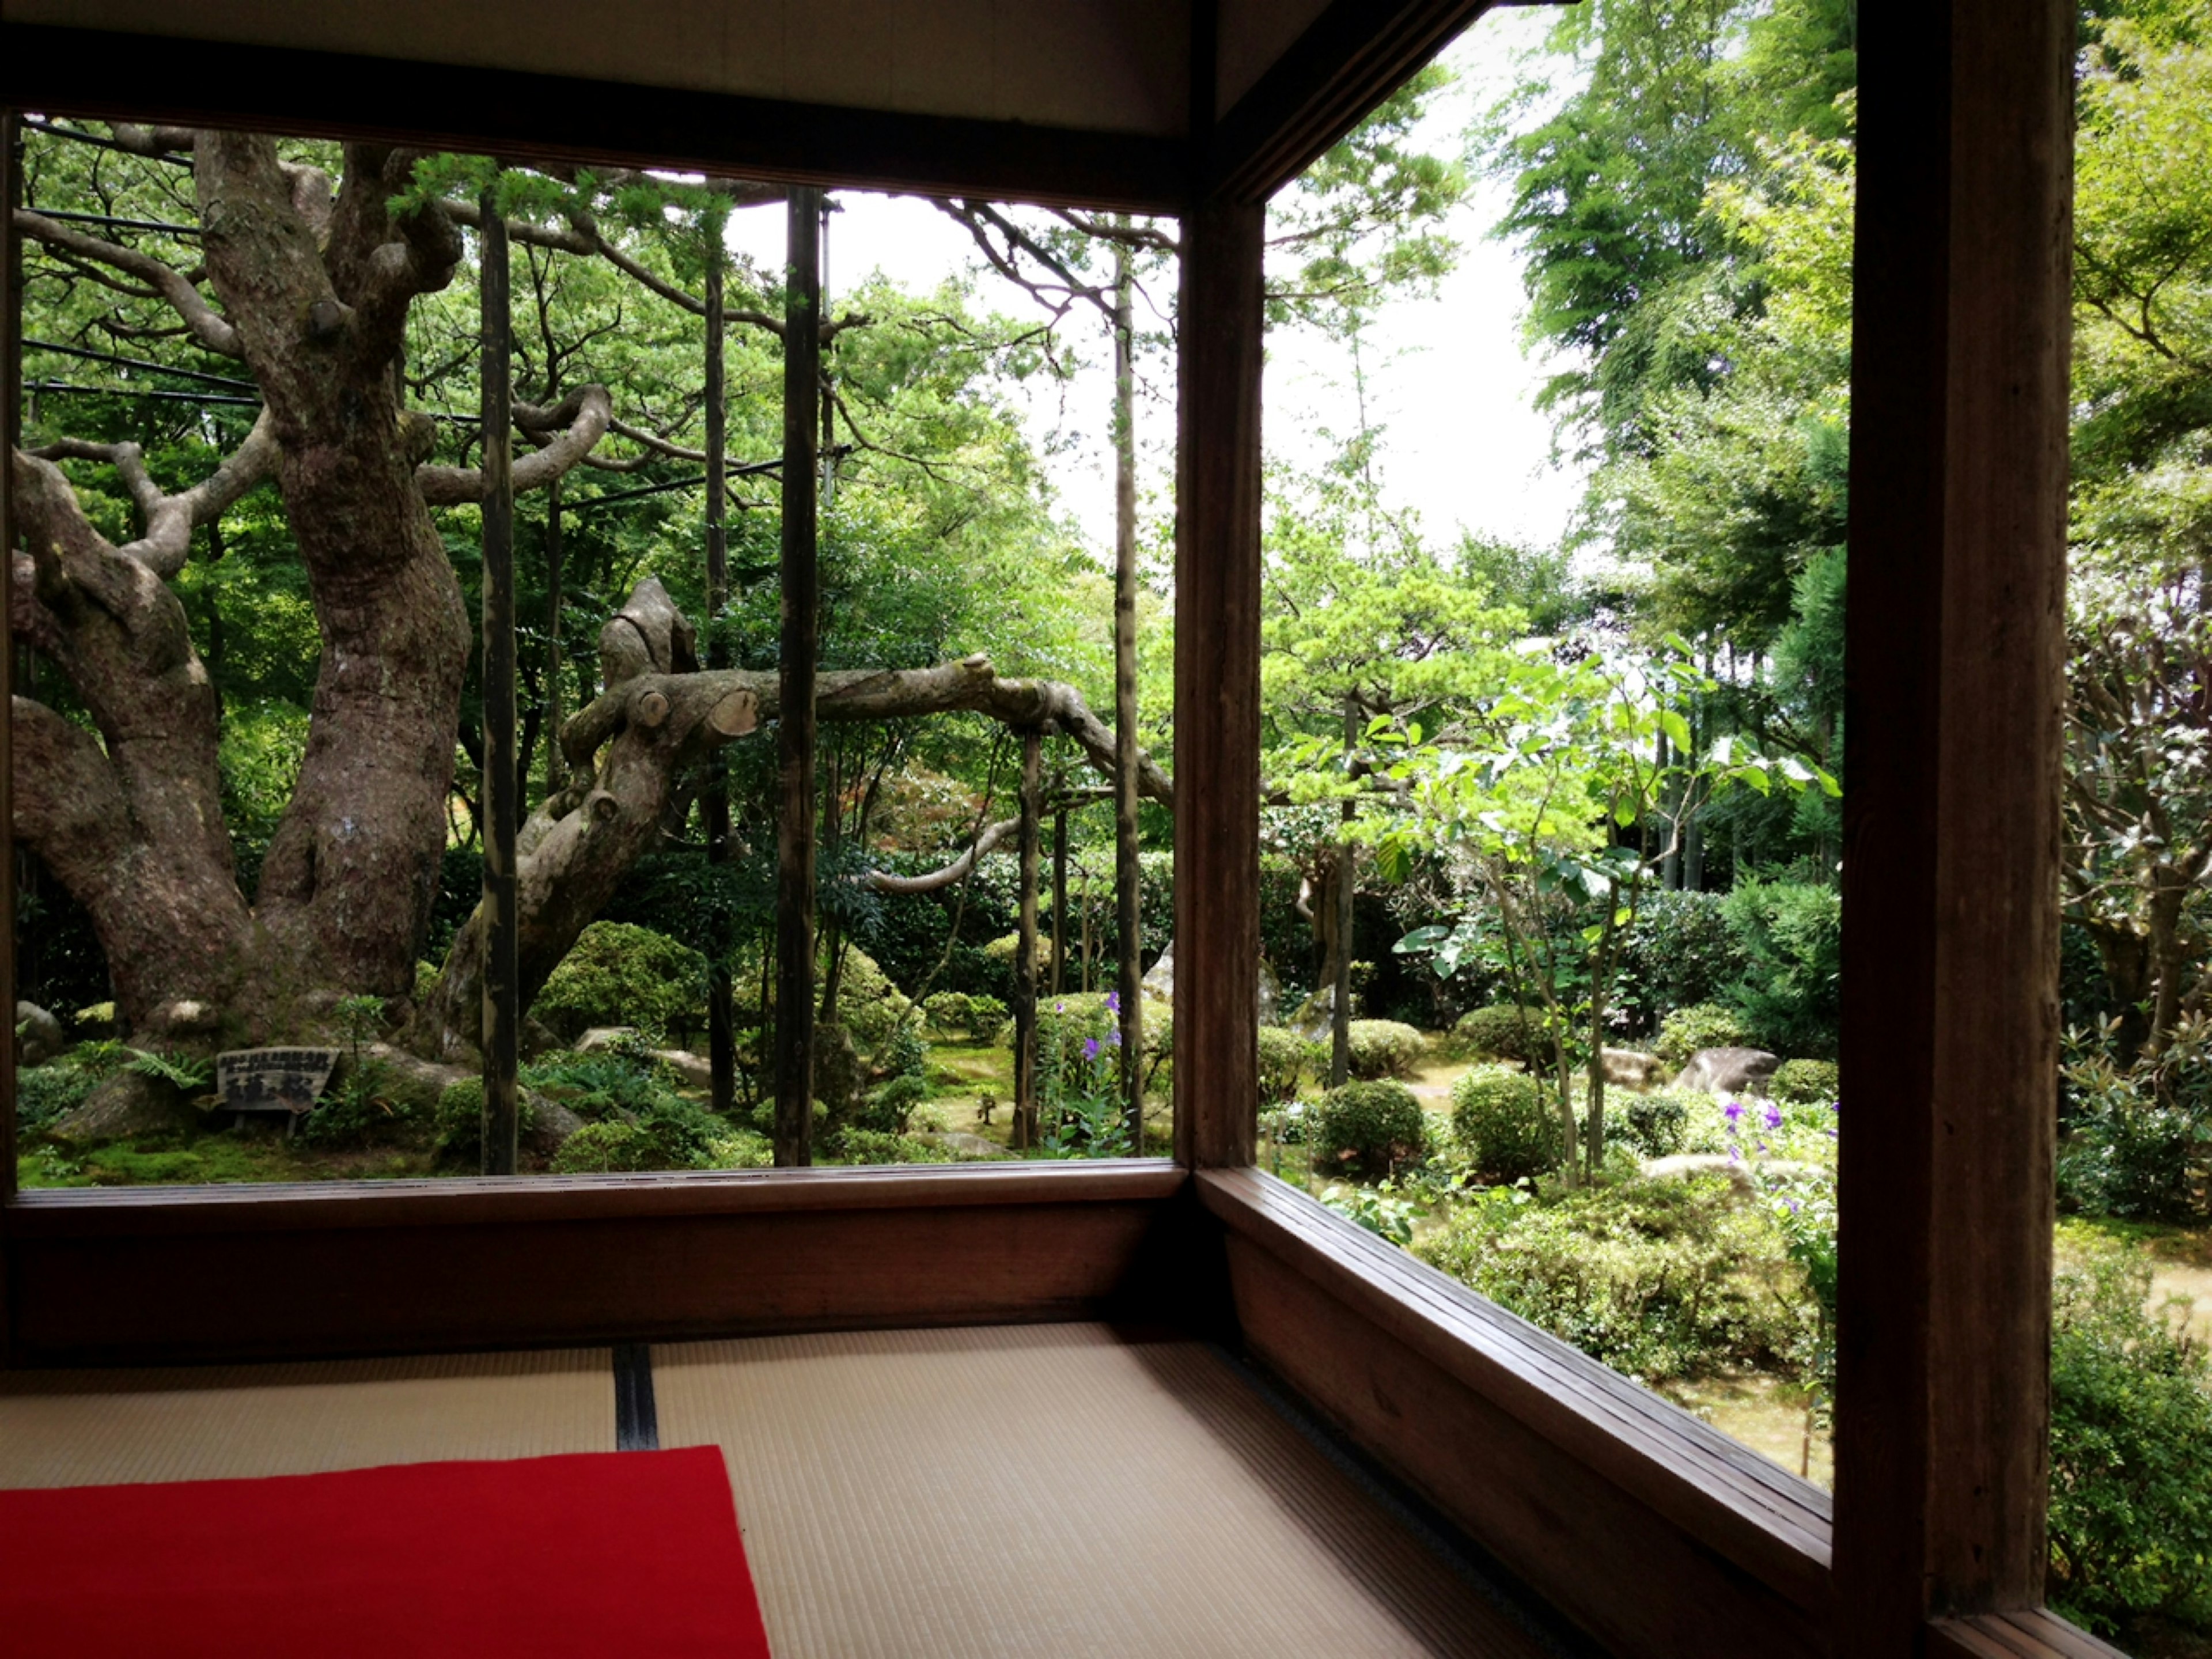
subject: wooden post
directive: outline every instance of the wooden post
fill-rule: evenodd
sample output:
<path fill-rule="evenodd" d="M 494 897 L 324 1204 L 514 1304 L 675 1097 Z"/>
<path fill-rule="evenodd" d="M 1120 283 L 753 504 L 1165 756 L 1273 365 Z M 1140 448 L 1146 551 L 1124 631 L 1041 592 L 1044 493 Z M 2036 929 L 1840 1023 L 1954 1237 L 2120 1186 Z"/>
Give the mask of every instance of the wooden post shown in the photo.
<path fill-rule="evenodd" d="M 0 224 L 0 459 L 9 463 L 0 468 L 0 550 L 11 561 L 17 538 L 13 505 L 13 459 L 20 436 L 21 264 L 20 236 L 13 227 L 13 211 L 20 197 L 21 130 L 17 115 L 0 111 L 0 207 L 8 216 Z M 16 684 L 16 650 L 11 629 L 0 629 L 0 824 L 12 825 L 12 694 Z M 0 1053 L 0 1203 L 13 1199 L 16 1188 L 15 1044 L 11 1040 Z M 0 861 L 0 905 L 10 922 L 10 938 L 0 967 L 0 996 L 8 1009 L 11 1032 L 17 993 L 15 962 L 20 930 L 15 888 L 15 857 L 12 844 Z M 8 1364 L 13 1346 L 4 1224 L 0 1226 L 0 1364 Z"/>
<path fill-rule="evenodd" d="M 1341 1087 L 1349 1079 L 1352 942 L 1355 915 L 1355 850 L 1347 838 L 1337 848 L 1334 923 L 1336 945 L 1332 995 L 1330 1088 Z M 1359 738 L 1359 712 L 1355 699 L 1346 696 L 1344 714 L 1345 753 L 1348 758 Z M 1348 826 L 1356 814 L 1353 804 L 1346 800 L 1341 809 L 1341 821 Z"/>
<path fill-rule="evenodd" d="M 1018 835 L 1019 915 L 1013 992 L 1015 1097 L 1012 1146 L 1023 1150 L 1036 1145 L 1040 1128 L 1036 1083 L 1038 1035 L 1037 980 L 1039 836 L 1042 781 L 1042 734 L 1037 727 L 1023 730 Z"/>
<path fill-rule="evenodd" d="M 722 619 L 728 603 L 726 468 L 726 424 L 724 216 L 712 208 L 704 216 L 706 234 L 704 390 L 708 665 L 712 671 L 730 665 Z M 729 1115 L 735 1108 L 734 1025 L 729 957 L 733 943 L 718 919 L 708 943 L 708 1007 L 710 1109 L 718 1115 Z M 726 751 L 718 747 L 709 757 L 701 809 L 709 866 L 721 868 L 731 861 Z"/>
<path fill-rule="evenodd" d="M 518 1165 L 519 939 L 515 853 L 520 772 L 516 751 L 514 517 L 510 440 L 512 412 L 509 258 L 505 224 L 492 189 L 482 194 L 480 291 L 483 465 L 481 620 L 483 660 L 483 901 L 487 920 L 483 981 L 482 1173 L 512 1176 Z"/>
<path fill-rule="evenodd" d="M 1119 1082 L 1131 1149 L 1142 1148 L 1143 1046 L 1141 873 L 1138 843 L 1138 735 L 1136 607 L 1138 580 L 1134 423 L 1133 289 L 1130 250 L 1125 240 L 1115 244 L 1115 276 L 1113 330 L 1115 344 L 1116 547 L 1115 605 L 1115 848 L 1118 996 L 1122 1042 L 1119 1050 Z"/>
<path fill-rule="evenodd" d="M 565 553 L 564 550 L 562 480 L 555 479 L 547 488 L 544 553 L 546 590 L 547 657 L 545 674 L 546 791 L 548 798 L 560 791 L 565 783 L 565 764 L 559 740 L 562 714 L 561 678 L 563 669 L 561 632 L 564 604 Z"/>
<path fill-rule="evenodd" d="M 783 461 L 781 471 L 781 624 L 780 679 L 775 1163 L 781 1168 L 811 1164 L 814 1007 L 815 799 L 815 685 L 818 624 L 816 413 L 819 374 L 819 190 L 794 186 L 787 203 Z"/>
<path fill-rule="evenodd" d="M 1889 1 L 1863 7 L 1847 650 L 1840 1257 L 1835 1559 L 1838 1654 L 1885 1659 L 1919 1653 L 1930 1616 L 2030 1608 L 2039 1603 L 2046 1563 L 2048 1369 L 2055 1092 L 2069 369 L 2072 7 L 2056 0 L 1948 0 L 1930 9 Z"/>
<path fill-rule="evenodd" d="M 1064 805 L 1054 813 L 1053 882 L 1053 909 L 1050 989 L 1054 997 L 1063 994 L 1067 932 L 1067 889 L 1068 811 Z"/>
<path fill-rule="evenodd" d="M 1176 657 L 1176 1142 L 1178 1160 L 1191 1167 L 1249 1165 L 1256 1144 L 1257 1077 L 1259 750 L 1263 206 L 1218 199 L 1197 207 L 1184 219 L 1179 304 Z"/>

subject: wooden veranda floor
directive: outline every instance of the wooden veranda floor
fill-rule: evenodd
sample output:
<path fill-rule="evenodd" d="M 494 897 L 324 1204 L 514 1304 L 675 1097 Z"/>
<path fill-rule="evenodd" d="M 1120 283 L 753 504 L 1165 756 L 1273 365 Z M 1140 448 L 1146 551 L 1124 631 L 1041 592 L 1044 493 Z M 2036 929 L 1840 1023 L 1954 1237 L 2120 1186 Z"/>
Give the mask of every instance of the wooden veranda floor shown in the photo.
<path fill-rule="evenodd" d="M 1478 1562 L 1453 1548 L 1218 1350 L 1189 1341 L 1145 1340 L 1099 1325 L 1068 1324 L 793 1336 L 656 1346 L 649 1352 L 572 1351 L 135 1371 L 21 1372 L 0 1376 L 0 1487 L 294 1474 L 433 1459 L 525 1456 L 640 1443 L 720 1445 L 726 1460 L 769 1631 L 779 1659 L 927 1659 L 932 1656 L 1448 1656 L 1495 1659 L 1587 1652 Z"/>

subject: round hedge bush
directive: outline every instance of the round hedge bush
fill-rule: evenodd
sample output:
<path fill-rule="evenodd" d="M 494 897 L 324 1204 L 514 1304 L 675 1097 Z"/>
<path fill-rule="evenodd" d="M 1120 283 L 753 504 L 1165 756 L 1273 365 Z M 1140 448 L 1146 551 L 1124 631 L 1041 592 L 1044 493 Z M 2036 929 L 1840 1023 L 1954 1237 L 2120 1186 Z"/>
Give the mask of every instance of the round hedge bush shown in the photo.
<path fill-rule="evenodd" d="M 1421 1054 L 1424 1041 L 1419 1030 L 1408 1024 L 1389 1020 L 1353 1019 L 1349 1023 L 1349 1070 L 1355 1079 L 1370 1080 L 1404 1075 L 1413 1070 Z"/>
<path fill-rule="evenodd" d="M 601 921 L 589 925 L 550 976 L 529 1012 L 568 1043 L 593 1027 L 632 1026 L 653 1036 L 702 1028 L 704 1023 L 706 960 L 701 953 L 665 935 L 630 924 Z"/>
<path fill-rule="evenodd" d="M 1510 1005 L 1496 1005 L 1471 1010 L 1456 1023 L 1453 1034 L 1462 1045 L 1478 1058 L 1534 1063 L 1542 1040 L 1541 1014 Z"/>
<path fill-rule="evenodd" d="M 1839 1066 L 1835 1061 L 1793 1058 L 1781 1064 L 1769 1085 L 1772 1097 L 1786 1104 L 1815 1104 L 1836 1101 L 1839 1097 Z"/>
<path fill-rule="evenodd" d="M 433 1119 L 437 1133 L 437 1153 L 441 1160 L 468 1164 L 479 1164 L 482 1154 L 482 1117 L 484 1107 L 484 1091 L 480 1077 L 462 1079 L 447 1086 L 439 1096 Z M 526 1139 L 536 1126 L 536 1101 L 528 1091 L 517 1089 L 518 1133 Z"/>
<path fill-rule="evenodd" d="M 1317 1173 L 1341 1175 L 1357 1179 L 1372 1179 L 1389 1175 L 1395 1167 L 1419 1158 L 1427 1148 L 1426 1121 L 1417 1099 L 1405 1085 L 1389 1079 L 1350 1082 L 1325 1094 L 1316 1109 L 1312 1137 L 1314 1168 Z"/>
<path fill-rule="evenodd" d="M 1656 1045 L 1658 1054 L 1668 1066 L 1679 1069 L 1692 1055 L 1704 1049 L 1748 1046 L 1751 1038 L 1736 1014 L 1731 1010 L 1717 1004 L 1698 1004 L 1674 1011 L 1663 1019 Z"/>
<path fill-rule="evenodd" d="M 1262 1026 L 1258 1032 L 1258 1058 L 1260 1095 L 1263 1104 L 1274 1104 L 1295 1099 L 1303 1075 L 1325 1073 L 1328 1065 L 1326 1048 L 1311 1042 L 1284 1026 Z"/>
<path fill-rule="evenodd" d="M 1462 1076 L 1453 1086 L 1453 1131 L 1479 1179 L 1494 1184 L 1506 1184 L 1556 1170 L 1564 1155 L 1563 1127 L 1534 1077 L 1498 1066 L 1478 1066 Z"/>

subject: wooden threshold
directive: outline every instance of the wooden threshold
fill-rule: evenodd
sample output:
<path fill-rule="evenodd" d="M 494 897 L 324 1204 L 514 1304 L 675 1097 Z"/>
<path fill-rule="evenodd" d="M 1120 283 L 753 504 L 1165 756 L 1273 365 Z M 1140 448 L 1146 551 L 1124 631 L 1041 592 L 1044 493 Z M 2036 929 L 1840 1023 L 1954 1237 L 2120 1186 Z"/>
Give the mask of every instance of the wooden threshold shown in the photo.
<path fill-rule="evenodd" d="M 1202 1205 L 1227 1227 L 1231 1282 L 1244 1340 L 1254 1353 L 1552 1600 L 1622 1654 L 1823 1654 L 1830 1606 L 1828 1495 L 1257 1170 L 1200 1171 L 1195 1181 Z"/>
<path fill-rule="evenodd" d="M 2045 1608 L 1931 1621 L 1927 1650 L 1933 1659 L 2127 1659 L 2122 1650 L 2075 1627 Z"/>

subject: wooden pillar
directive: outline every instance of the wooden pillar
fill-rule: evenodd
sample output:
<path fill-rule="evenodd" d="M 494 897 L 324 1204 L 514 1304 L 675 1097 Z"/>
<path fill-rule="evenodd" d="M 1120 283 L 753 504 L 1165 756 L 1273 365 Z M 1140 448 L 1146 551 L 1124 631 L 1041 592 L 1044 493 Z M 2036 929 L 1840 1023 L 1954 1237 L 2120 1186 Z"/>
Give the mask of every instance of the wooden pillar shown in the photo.
<path fill-rule="evenodd" d="M 20 236 L 13 228 L 13 210 L 20 197 L 21 125 L 14 112 L 0 112 L 0 551 L 11 565 L 17 537 L 13 505 L 13 457 L 20 438 L 21 262 Z M 0 825 L 12 825 L 12 695 L 16 681 L 16 652 L 11 629 L 0 629 Z M 16 1187 L 15 1043 L 11 1041 L 0 1048 L 0 1203 L 13 1198 Z M 11 926 L 5 957 L 0 957 L 0 1001 L 5 1001 L 12 1030 L 17 992 L 15 965 L 19 927 L 15 887 L 15 859 L 12 845 L 0 861 L 0 903 Z M 0 1366 L 7 1364 L 13 1347 L 4 1217 L 0 1217 Z"/>
<path fill-rule="evenodd" d="M 1115 880 L 1117 931 L 1117 992 L 1122 1040 L 1119 1051 L 1119 1085 L 1131 1149 L 1142 1150 L 1143 1039 L 1141 870 L 1139 856 L 1137 620 L 1138 564 L 1134 425 L 1133 289 L 1130 249 L 1126 242 L 1116 242 L 1113 325 L 1115 372 L 1115 422 L 1116 519 L 1115 617 Z"/>
<path fill-rule="evenodd" d="M 704 392 L 708 665 L 710 670 L 727 669 L 729 654 L 722 620 L 728 599 L 726 467 L 726 422 L 724 215 L 717 207 L 704 215 L 706 237 Z M 729 957 L 733 943 L 718 919 L 708 943 L 708 1008 L 710 1109 L 726 1117 L 735 1107 L 734 1024 Z M 709 866 L 727 866 L 731 855 L 726 750 L 718 748 L 709 757 L 701 809 Z"/>
<path fill-rule="evenodd" d="M 1352 947 L 1355 915 L 1355 862 L 1353 845 L 1347 836 L 1337 848 L 1334 925 L 1335 938 L 1334 972 L 1332 987 L 1330 1088 L 1340 1087 L 1349 1079 Z M 1358 705 L 1347 696 L 1344 713 L 1344 744 L 1347 763 L 1360 737 Z M 1355 817 L 1355 805 L 1347 799 L 1341 807 L 1341 821 L 1348 827 Z"/>
<path fill-rule="evenodd" d="M 1018 824 L 1019 910 L 1013 994 L 1015 1098 L 1012 1145 L 1018 1150 L 1036 1146 L 1040 1128 L 1036 1081 L 1038 1037 L 1037 950 L 1040 805 L 1042 788 L 1042 733 L 1034 726 L 1023 730 Z"/>
<path fill-rule="evenodd" d="M 563 717 L 561 678 L 563 670 L 562 642 L 565 568 L 562 480 L 556 478 L 547 486 L 544 550 L 546 583 L 547 656 L 545 674 L 546 793 L 548 799 L 563 787 L 567 773 L 558 737 Z M 219 531 L 219 521 L 210 527 Z"/>
<path fill-rule="evenodd" d="M 1176 713 L 1176 1142 L 1178 1161 L 1193 1167 L 1249 1165 L 1255 1157 L 1257 1098 L 1259 746 L 1263 206 L 1256 203 L 1212 201 L 1194 209 L 1183 221 L 1178 333 Z"/>
<path fill-rule="evenodd" d="M 1835 1559 L 1839 1654 L 1874 1659 L 1921 1652 L 1929 1617 L 2035 1607 L 2045 1575 L 2063 649 L 2063 611 L 2067 471 L 2072 8 L 2059 0 L 1871 0 L 1863 9 L 1847 644 L 1840 1255 Z"/>
<path fill-rule="evenodd" d="M 1050 991 L 1056 997 L 1063 993 L 1066 951 L 1067 922 L 1068 811 L 1064 805 L 1055 811 L 1054 836 L 1052 950 L 1050 982 Z"/>
<path fill-rule="evenodd" d="M 819 375 L 819 190 L 794 186 L 788 199 L 785 318 L 784 442 L 781 476 L 781 623 L 780 679 L 775 1162 L 779 1168 L 811 1164 L 812 1078 L 815 867 L 815 685 L 818 624 L 816 412 Z"/>
<path fill-rule="evenodd" d="M 519 940 L 515 852 L 520 771 L 516 750 L 514 516 L 510 441 L 512 407 L 508 243 L 494 191 L 482 195 L 480 289 L 483 473 L 481 594 L 483 848 L 483 902 L 487 921 L 483 982 L 482 1173 L 512 1176 L 518 1164 Z"/>

